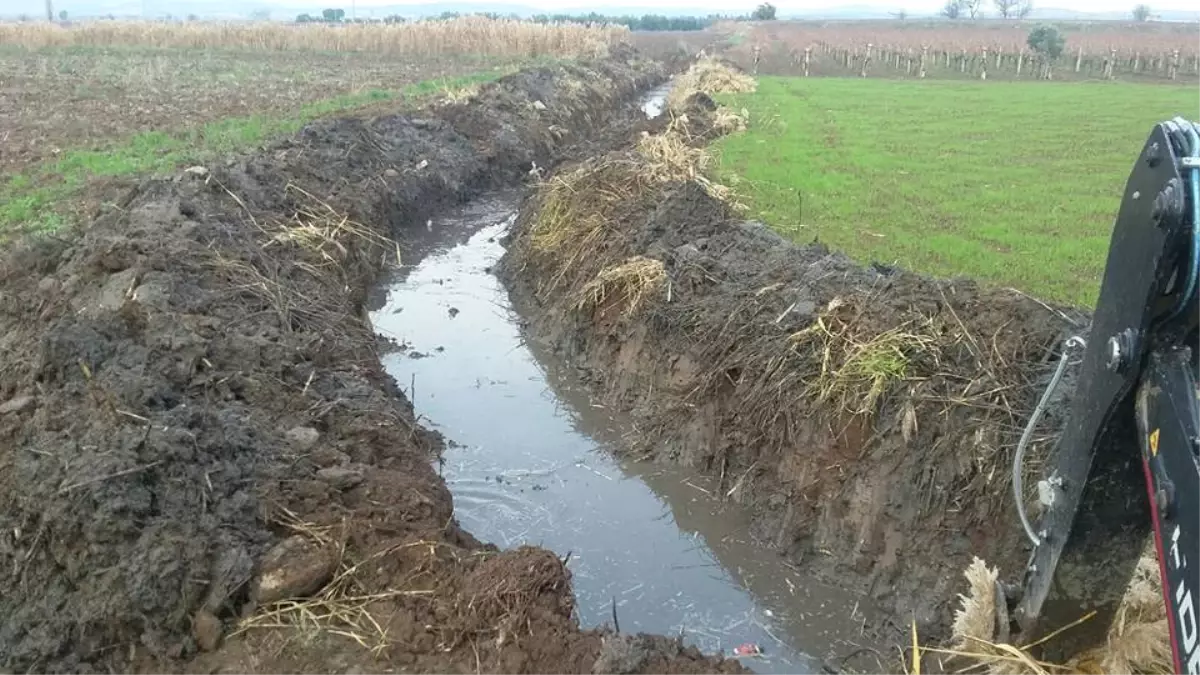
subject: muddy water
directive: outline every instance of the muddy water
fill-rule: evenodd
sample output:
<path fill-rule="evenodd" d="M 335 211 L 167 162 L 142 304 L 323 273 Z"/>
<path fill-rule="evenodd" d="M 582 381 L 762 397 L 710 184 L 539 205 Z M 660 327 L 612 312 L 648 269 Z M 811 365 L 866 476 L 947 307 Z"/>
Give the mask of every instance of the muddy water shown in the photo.
<path fill-rule="evenodd" d="M 641 109 L 648 119 L 653 119 L 659 117 L 665 111 L 666 105 L 666 97 L 671 87 L 671 83 L 668 82 L 647 92 L 642 99 L 641 104 Z"/>
<path fill-rule="evenodd" d="M 622 431 L 620 420 L 592 401 L 566 371 L 535 344 L 526 344 L 504 288 L 490 270 L 503 253 L 500 239 L 515 217 L 517 194 L 495 194 L 429 222 L 423 233 L 407 242 L 409 266 L 397 269 L 372 316 L 377 331 L 399 343 L 400 349 L 384 357 L 384 365 L 413 402 L 423 423 L 442 432 L 452 443 L 440 468 L 453 495 L 457 519 L 476 536 L 505 548 L 528 544 L 546 547 L 570 558 L 581 626 L 611 625 L 614 603 L 621 631 L 678 634 L 705 651 L 731 653 L 734 647 L 747 642 L 759 644 L 766 656 L 743 660 L 758 672 L 820 672 L 820 657 L 853 651 L 864 617 L 865 601 L 813 584 L 773 554 L 749 542 L 747 515 L 715 498 L 715 486 L 692 472 L 614 460 Z"/>

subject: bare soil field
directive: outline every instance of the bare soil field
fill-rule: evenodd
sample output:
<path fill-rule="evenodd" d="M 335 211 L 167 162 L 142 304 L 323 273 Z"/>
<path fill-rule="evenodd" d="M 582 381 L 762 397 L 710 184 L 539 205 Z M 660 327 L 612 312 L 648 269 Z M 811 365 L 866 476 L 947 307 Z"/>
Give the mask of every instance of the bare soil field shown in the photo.
<path fill-rule="evenodd" d="M 141 132 L 197 128 L 216 120 L 254 115 L 289 117 L 303 105 L 343 95 L 381 90 L 398 90 L 421 81 L 433 81 L 511 64 L 515 59 L 486 61 L 479 58 L 417 58 L 356 52 L 266 52 L 194 49 L 159 49 L 128 47 L 60 47 L 40 49 L 0 48 L 0 128 L 4 128 L 0 162 L 0 177 L 7 178 L 37 163 L 55 159 L 70 149 L 99 147 Z"/>
<path fill-rule="evenodd" d="M 566 562 L 539 548 L 498 552 L 457 527 L 448 490 L 432 466 L 444 439 L 418 426 L 411 407 L 380 367 L 377 343 L 362 309 L 368 286 L 404 240 L 404 229 L 424 223 L 423 214 L 487 188 L 518 183 L 532 167 L 594 153 L 593 143 L 637 112 L 630 97 L 664 78 L 662 65 L 627 54 L 586 64 L 531 69 L 485 86 L 469 100 L 438 103 L 416 113 L 324 120 L 245 158 L 138 183 L 115 211 L 68 236 L 23 238 L 7 251 L 0 265 L 0 645 L 0 669 L 54 671 L 324 672 L 354 670 L 481 672 L 738 672 L 741 667 L 667 639 L 578 630 Z"/>

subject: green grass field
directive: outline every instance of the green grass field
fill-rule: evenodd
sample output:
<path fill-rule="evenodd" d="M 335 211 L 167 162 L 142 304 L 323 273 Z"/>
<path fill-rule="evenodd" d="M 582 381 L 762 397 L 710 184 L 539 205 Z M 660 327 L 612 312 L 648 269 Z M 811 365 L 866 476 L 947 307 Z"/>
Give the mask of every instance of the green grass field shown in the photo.
<path fill-rule="evenodd" d="M 1095 303 L 1112 227 L 1129 173 L 1153 124 L 1177 115 L 1195 118 L 1200 104 L 1195 87 L 1106 83 L 906 81 L 762 77 L 754 94 L 722 96 L 723 102 L 749 110 L 749 131 L 727 137 L 715 144 L 724 180 L 734 185 L 757 217 L 802 243 L 816 238 L 861 260 L 895 263 L 912 270 L 942 276 L 965 275 L 1018 289 L 1043 298 L 1089 308 Z"/>

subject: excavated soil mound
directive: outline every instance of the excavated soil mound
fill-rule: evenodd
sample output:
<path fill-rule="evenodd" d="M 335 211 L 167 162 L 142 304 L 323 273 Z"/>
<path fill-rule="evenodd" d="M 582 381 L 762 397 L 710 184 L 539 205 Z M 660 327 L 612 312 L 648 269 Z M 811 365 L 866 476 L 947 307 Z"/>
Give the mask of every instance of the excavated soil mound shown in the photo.
<path fill-rule="evenodd" d="M 1009 467 L 1016 441 L 1049 376 L 1056 350 L 1071 324 L 1065 314 L 1014 292 L 984 288 L 966 279 L 937 280 L 880 265 L 862 266 L 818 243 L 798 247 L 757 222 L 745 222 L 723 197 L 723 187 L 687 175 L 697 159 L 675 140 L 589 160 L 551 176 L 521 212 L 501 268 L 519 307 L 532 319 L 528 332 L 574 364 L 610 406 L 631 414 L 638 435 L 631 452 L 650 458 L 682 462 L 719 477 L 722 495 L 752 507 L 757 537 L 812 573 L 869 593 L 896 614 L 894 629 L 916 618 L 924 640 L 948 636 L 962 571 L 978 554 L 1017 579 L 1028 554 L 1012 503 Z M 1041 433 L 1030 454 L 1030 476 L 1051 435 Z M 1060 399 L 1044 420 L 1045 429 L 1056 428 Z M 707 137 L 704 127 L 680 134 L 683 140 Z"/>
<path fill-rule="evenodd" d="M 635 93 L 664 79 L 663 67 L 625 51 L 603 61 L 525 71 L 484 87 L 471 101 L 435 105 L 418 113 L 321 121 L 247 159 L 140 184 L 116 209 L 71 238 L 47 237 L 19 243 L 0 262 L 0 646 L 0 671 L 178 670 L 323 672 L 404 668 L 431 671 L 589 671 L 602 661 L 602 634 L 580 632 L 574 618 L 568 570 L 551 553 L 531 548 L 502 554 L 458 529 L 446 487 L 431 466 L 443 441 L 415 423 L 412 409 L 380 367 L 374 337 L 363 308 L 368 286 L 395 255 L 408 227 L 423 227 L 428 211 L 490 187 L 513 184 L 536 165 L 547 167 L 593 139 Z M 670 654 L 669 667 L 681 671 L 739 670 L 737 663 L 708 660 L 660 638 L 644 638 L 654 654 Z"/>

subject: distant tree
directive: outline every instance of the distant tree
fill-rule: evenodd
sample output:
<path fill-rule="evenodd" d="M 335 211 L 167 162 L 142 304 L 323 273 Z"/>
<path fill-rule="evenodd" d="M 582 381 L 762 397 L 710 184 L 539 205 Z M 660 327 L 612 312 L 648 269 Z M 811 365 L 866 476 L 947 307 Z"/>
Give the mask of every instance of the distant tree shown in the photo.
<path fill-rule="evenodd" d="M 908 15 L 906 10 L 901 9 L 897 12 L 891 13 L 892 16 L 898 20 L 903 21 L 907 19 Z"/>
<path fill-rule="evenodd" d="M 186 20 L 190 22 L 200 21 L 199 20 L 199 16 L 193 13 L 191 13 L 187 15 Z"/>
<path fill-rule="evenodd" d="M 344 20 L 345 14 L 344 9 L 339 8 L 334 10 L 334 21 L 340 22 Z"/>
<path fill-rule="evenodd" d="M 252 20 L 259 21 L 269 21 L 271 17 L 271 13 L 270 9 L 264 8 L 260 8 L 251 11 L 249 15 Z"/>
<path fill-rule="evenodd" d="M 1151 8 L 1145 4 L 1137 4 L 1132 12 L 1133 20 L 1140 22 L 1148 21 L 1151 15 Z"/>
<path fill-rule="evenodd" d="M 1046 24 L 1040 24 L 1032 29 L 1027 38 L 1027 44 L 1035 53 L 1042 57 L 1043 64 L 1042 77 L 1051 80 L 1053 63 L 1062 55 L 1065 47 L 1065 39 L 1055 26 Z"/>
<path fill-rule="evenodd" d="M 946 0 L 946 3 L 940 11 L 940 14 L 945 17 L 953 20 L 961 18 L 964 10 L 964 0 Z"/>
<path fill-rule="evenodd" d="M 1025 19 L 1029 17 L 1033 10 L 1033 5 L 1032 0 L 1020 0 L 1020 2 L 1016 9 L 1016 17 L 1020 19 Z"/>
<path fill-rule="evenodd" d="M 68 10 L 60 10 L 58 14 L 59 20 L 65 22 L 68 20 Z"/>
<path fill-rule="evenodd" d="M 1001 18 L 1007 19 L 1016 16 L 1017 10 L 1022 0 L 992 0 L 994 5 Z"/>
<path fill-rule="evenodd" d="M 962 0 L 963 9 L 966 11 L 971 19 L 982 18 L 982 10 L 983 0 Z"/>
<path fill-rule="evenodd" d="M 769 2 L 764 2 L 756 7 L 756 8 L 750 17 L 754 20 L 776 20 L 776 7 Z"/>

